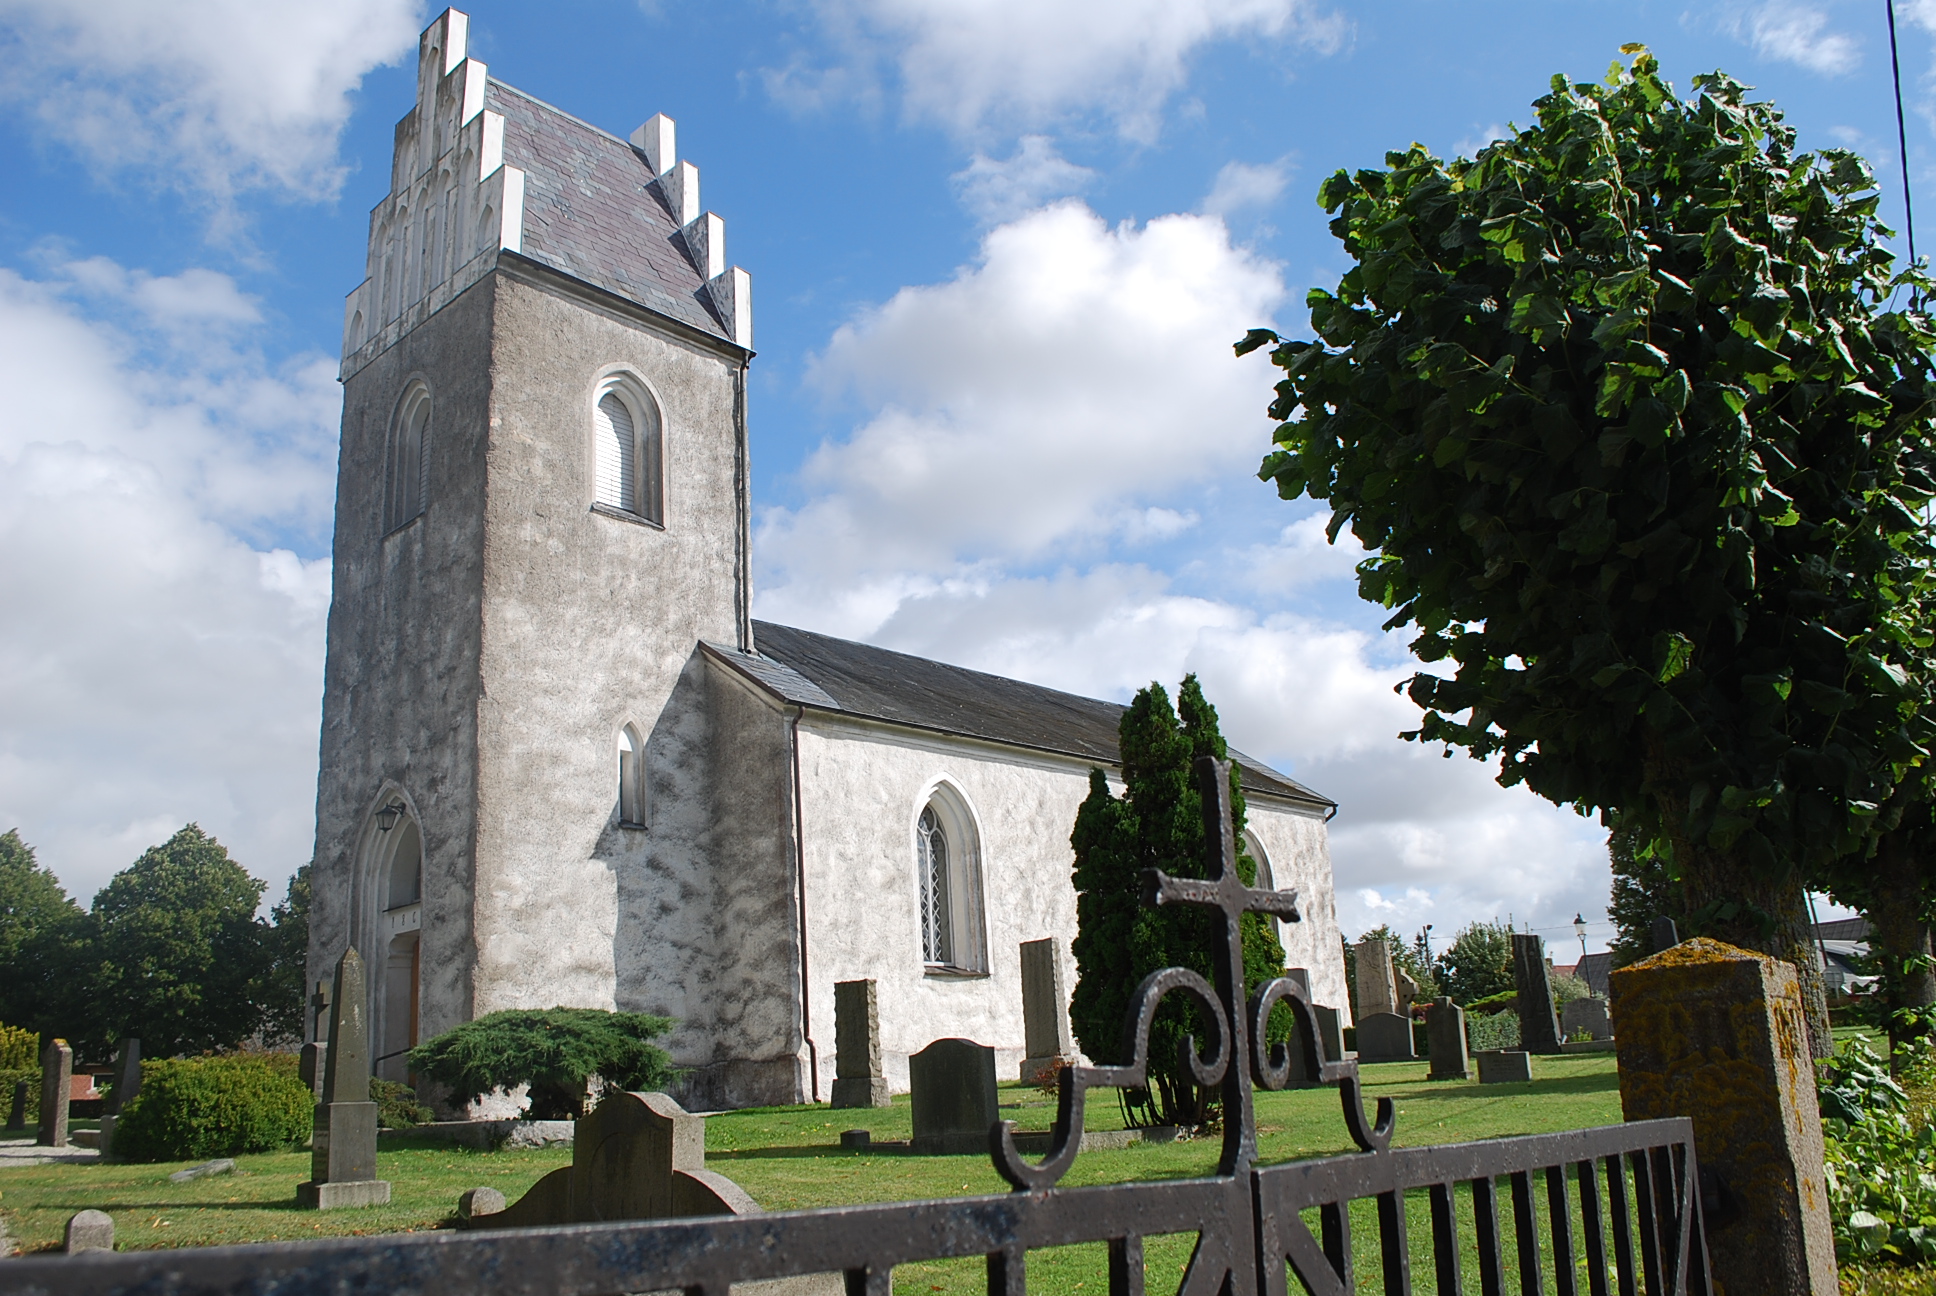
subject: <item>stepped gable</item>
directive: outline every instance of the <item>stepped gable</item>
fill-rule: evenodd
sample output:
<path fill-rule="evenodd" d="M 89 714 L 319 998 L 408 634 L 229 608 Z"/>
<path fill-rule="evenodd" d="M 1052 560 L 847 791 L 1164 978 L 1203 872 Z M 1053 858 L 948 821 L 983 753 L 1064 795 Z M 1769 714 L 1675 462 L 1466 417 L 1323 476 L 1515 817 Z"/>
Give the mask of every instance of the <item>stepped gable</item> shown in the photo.
<path fill-rule="evenodd" d="M 1071 756 L 1109 766 L 1119 765 L 1118 727 L 1124 706 L 791 627 L 756 620 L 754 627 L 755 654 L 744 654 L 722 644 L 705 645 L 715 657 L 790 704 Z M 1244 791 L 1296 801 L 1315 808 L 1332 809 L 1335 802 L 1232 748 L 1229 755 L 1239 765 Z"/>
<path fill-rule="evenodd" d="M 643 151 L 494 78 L 488 84 L 486 107 L 504 117 L 504 159 L 525 173 L 523 241 L 520 254 L 712 335 L 732 342 Z"/>

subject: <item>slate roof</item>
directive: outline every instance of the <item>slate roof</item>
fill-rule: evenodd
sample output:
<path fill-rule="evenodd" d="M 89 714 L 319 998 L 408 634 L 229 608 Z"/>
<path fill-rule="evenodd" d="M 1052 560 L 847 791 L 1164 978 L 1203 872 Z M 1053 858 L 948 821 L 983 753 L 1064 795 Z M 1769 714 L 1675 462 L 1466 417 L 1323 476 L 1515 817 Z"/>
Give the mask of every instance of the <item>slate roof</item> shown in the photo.
<path fill-rule="evenodd" d="M 624 140 L 589 125 L 494 78 L 488 82 L 486 108 L 504 116 L 504 163 L 526 172 L 521 254 L 718 338 L 731 339 L 714 310 L 697 268 L 688 256 L 669 207 L 653 185 L 655 177 L 643 156 Z"/>
<path fill-rule="evenodd" d="M 708 645 L 714 655 L 784 702 L 814 709 L 833 711 L 926 730 L 1067 755 L 1112 766 L 1120 763 L 1117 733 L 1124 706 L 778 624 L 754 622 L 755 654 L 744 654 L 728 646 Z M 1328 810 L 1336 803 L 1232 748 L 1246 791 L 1286 798 Z"/>

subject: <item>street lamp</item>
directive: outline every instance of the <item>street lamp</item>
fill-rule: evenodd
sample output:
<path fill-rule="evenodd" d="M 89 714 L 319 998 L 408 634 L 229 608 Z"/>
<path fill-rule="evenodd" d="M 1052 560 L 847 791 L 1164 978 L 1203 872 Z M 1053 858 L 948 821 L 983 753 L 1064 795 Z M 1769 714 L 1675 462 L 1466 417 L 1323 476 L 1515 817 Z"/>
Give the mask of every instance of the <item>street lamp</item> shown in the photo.
<path fill-rule="evenodd" d="M 1425 956 L 1428 962 L 1432 959 L 1431 940 L 1430 934 L 1434 925 L 1428 922 L 1423 927 L 1421 935 L 1423 940 Z"/>
<path fill-rule="evenodd" d="M 1586 937 L 1587 925 L 1582 914 L 1577 914 L 1572 924 L 1576 934 L 1580 941 L 1582 952 L 1582 961 L 1586 957 L 1587 951 Z"/>

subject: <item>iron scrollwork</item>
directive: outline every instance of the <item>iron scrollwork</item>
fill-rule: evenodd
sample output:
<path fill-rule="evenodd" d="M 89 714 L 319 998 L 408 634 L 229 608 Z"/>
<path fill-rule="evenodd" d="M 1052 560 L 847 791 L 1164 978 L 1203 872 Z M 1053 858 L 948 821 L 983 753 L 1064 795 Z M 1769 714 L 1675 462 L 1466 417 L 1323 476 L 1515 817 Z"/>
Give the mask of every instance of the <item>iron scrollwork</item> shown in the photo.
<path fill-rule="evenodd" d="M 1179 1060 L 1199 1087 L 1221 1087 L 1224 1143 L 1217 1173 L 1230 1176 L 1248 1171 L 1257 1158 L 1252 1086 L 1278 1091 L 1290 1083 L 1293 1062 L 1287 1043 L 1267 1043 L 1267 1022 L 1280 1003 L 1290 1009 L 1296 1042 L 1314 1066 L 1315 1081 L 1338 1085 L 1347 1130 L 1361 1151 L 1381 1153 L 1389 1149 L 1395 1118 L 1390 1098 L 1378 1099 L 1375 1120 L 1366 1120 L 1356 1060 L 1326 1058 L 1316 1015 L 1303 986 L 1285 977 L 1265 983 L 1245 1003 L 1240 922 L 1245 913 L 1266 913 L 1288 922 L 1301 921 L 1297 892 L 1261 890 L 1244 885 L 1236 869 L 1236 839 L 1231 818 L 1230 763 L 1203 756 L 1194 766 L 1206 830 L 1205 878 L 1176 878 L 1157 870 L 1145 870 L 1142 880 L 1145 905 L 1192 904 L 1219 910 L 1224 918 L 1211 949 L 1215 985 L 1196 972 L 1174 967 L 1150 973 L 1137 988 L 1124 1030 L 1123 1065 L 1067 1067 L 1060 1072 L 1057 1113 L 1048 1154 L 1038 1163 L 1027 1162 L 1015 1147 L 1015 1122 L 1001 1120 L 990 1129 L 990 1151 L 995 1168 L 1016 1191 L 1039 1192 L 1053 1187 L 1072 1167 L 1080 1149 L 1088 1091 L 1095 1088 L 1146 1089 L 1149 1085 L 1150 1031 L 1163 998 L 1178 992 L 1196 1001 L 1201 1021 L 1215 1037 L 1207 1057 L 1199 1052 L 1194 1036 L 1182 1041 Z"/>

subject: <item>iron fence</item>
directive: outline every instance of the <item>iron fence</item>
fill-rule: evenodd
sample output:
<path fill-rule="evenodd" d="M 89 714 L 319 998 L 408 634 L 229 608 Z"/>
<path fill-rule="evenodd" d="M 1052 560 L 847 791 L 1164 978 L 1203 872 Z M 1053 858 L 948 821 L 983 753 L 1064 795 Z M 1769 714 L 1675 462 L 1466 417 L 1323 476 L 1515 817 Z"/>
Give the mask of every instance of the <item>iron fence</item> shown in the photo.
<path fill-rule="evenodd" d="M 1503 1296 L 1512 1277 L 1521 1296 L 1544 1296 L 1549 1268 L 1555 1296 L 1711 1296 L 1691 1124 L 1683 1118 L 1436 1147 L 1392 1149 L 1392 1103 L 1365 1115 L 1355 1061 L 1326 1058 L 1306 991 L 1284 978 L 1244 999 L 1239 918 L 1252 911 L 1297 921 L 1296 894 L 1248 889 L 1235 874 L 1227 765 L 1205 759 L 1197 768 L 1209 845 L 1205 880 L 1145 874 L 1146 902 L 1209 906 L 1225 919 L 1212 949 L 1214 981 L 1177 967 L 1153 974 L 1139 987 L 1125 1033 L 1124 1066 L 1065 1068 L 1049 1155 L 1032 1164 L 1016 1151 L 1012 1121 L 990 1130 L 991 1159 L 1013 1190 L 1003 1195 L 704 1219 L 388 1235 L 293 1243 L 19 1259 L 0 1266 L 0 1296 L 356 1296 L 372 1293 L 466 1296 L 599 1296 L 675 1290 L 694 1296 L 728 1296 L 735 1284 L 800 1275 L 840 1274 L 848 1296 L 889 1296 L 895 1267 L 923 1261 L 982 1257 L 990 1296 L 1023 1296 L 1031 1251 L 1080 1243 L 1107 1244 L 1110 1296 L 1146 1296 L 1145 1239 L 1195 1234 L 1177 1296 L 1332 1296 L 1361 1290 L 1353 1232 L 1376 1236 L 1376 1262 L 1363 1265 L 1386 1296 L 1411 1296 L 1416 1266 L 1442 1296 L 1469 1291 L 1469 1258 L 1483 1296 Z M 1088 1092 L 1098 1087 L 1147 1087 L 1149 1032 L 1159 1004 L 1171 994 L 1194 1000 L 1209 1048 L 1187 1040 L 1178 1062 L 1222 1098 L 1223 1139 L 1217 1172 L 1206 1179 L 1058 1188 L 1076 1159 Z M 1294 1033 L 1320 1083 L 1336 1085 L 1356 1154 L 1259 1167 L 1253 1088 L 1282 1089 L 1291 1079 L 1289 1048 L 1266 1043 L 1265 1025 L 1279 1005 L 1288 1007 Z M 1411 1212 L 1420 1208 L 1429 1257 L 1416 1262 Z"/>

